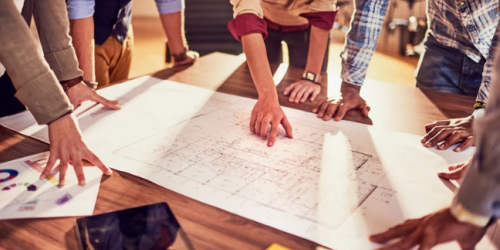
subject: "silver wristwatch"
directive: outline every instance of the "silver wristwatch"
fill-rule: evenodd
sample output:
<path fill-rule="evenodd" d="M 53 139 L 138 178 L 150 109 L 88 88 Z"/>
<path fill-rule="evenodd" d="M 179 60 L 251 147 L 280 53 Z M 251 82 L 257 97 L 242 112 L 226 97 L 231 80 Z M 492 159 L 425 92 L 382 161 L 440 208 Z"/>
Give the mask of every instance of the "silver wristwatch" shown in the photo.
<path fill-rule="evenodd" d="M 317 74 L 309 71 L 305 71 L 307 72 L 304 72 L 302 79 L 305 80 L 321 85 L 321 74 Z"/>

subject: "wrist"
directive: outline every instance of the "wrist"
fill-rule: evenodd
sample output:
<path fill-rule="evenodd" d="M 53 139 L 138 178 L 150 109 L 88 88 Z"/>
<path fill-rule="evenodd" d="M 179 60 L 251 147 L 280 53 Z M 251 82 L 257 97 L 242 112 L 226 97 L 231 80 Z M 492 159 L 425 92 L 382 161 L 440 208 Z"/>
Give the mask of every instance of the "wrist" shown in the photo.
<path fill-rule="evenodd" d="M 303 74 L 301 79 L 307 81 L 320 85 L 321 85 L 321 74 L 320 70 L 319 72 L 306 69 Z"/>
<path fill-rule="evenodd" d="M 341 87 L 341 91 L 344 90 L 355 90 L 359 93 L 361 88 L 362 87 L 354 84 L 353 84 L 343 81 Z"/>

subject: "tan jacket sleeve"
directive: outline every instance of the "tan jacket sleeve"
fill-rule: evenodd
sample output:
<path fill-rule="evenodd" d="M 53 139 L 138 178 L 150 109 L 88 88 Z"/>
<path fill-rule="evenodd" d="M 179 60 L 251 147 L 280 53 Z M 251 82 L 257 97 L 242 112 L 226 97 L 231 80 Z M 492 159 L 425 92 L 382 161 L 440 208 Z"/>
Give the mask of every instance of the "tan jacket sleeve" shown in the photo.
<path fill-rule="evenodd" d="M 12 1 L 2 1 L 2 6 L 0 10 L 0 62 L 4 65 L 12 80 L 17 91 L 16 96 L 31 112 L 39 124 L 47 124 L 72 111 L 72 107 L 66 95 L 63 91 L 55 75 L 50 69 L 42 56 L 38 51 L 36 43 L 20 13 Z"/>
<path fill-rule="evenodd" d="M 233 6 L 233 15 L 235 19 L 238 15 L 243 14 L 249 13 L 254 14 L 261 18 L 264 18 L 263 11 L 260 4 L 260 0 L 230 0 L 230 2 Z"/>
<path fill-rule="evenodd" d="M 77 57 L 69 34 L 69 21 L 66 3 L 64 0 L 35 0 L 34 18 L 42 46 L 45 58 L 50 67 L 54 72 L 59 81 L 70 80 L 82 76 L 82 72 L 79 68 Z"/>

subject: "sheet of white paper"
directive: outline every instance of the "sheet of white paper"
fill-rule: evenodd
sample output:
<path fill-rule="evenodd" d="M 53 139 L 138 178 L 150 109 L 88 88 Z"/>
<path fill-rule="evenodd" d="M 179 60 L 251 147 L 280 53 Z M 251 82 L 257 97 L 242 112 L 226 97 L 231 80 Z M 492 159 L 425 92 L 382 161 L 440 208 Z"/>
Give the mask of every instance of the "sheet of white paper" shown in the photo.
<path fill-rule="evenodd" d="M 368 235 L 384 230 L 407 219 L 425 215 L 450 204 L 455 186 L 438 178 L 435 172 L 446 169 L 449 164 L 465 160 L 472 155 L 473 149 L 458 154 L 450 150 L 442 152 L 422 147 L 419 136 L 391 131 L 352 122 L 324 122 L 311 113 L 284 108 L 293 129 L 294 139 L 285 138 L 282 127 L 274 148 L 267 147 L 264 140 L 252 134 L 248 128 L 250 114 L 255 100 L 215 92 L 204 89 L 149 77 L 142 77 L 98 92 L 105 97 L 118 100 L 123 107 L 121 111 L 106 110 L 99 105 L 86 104 L 76 112 L 87 142 L 110 167 L 137 175 L 176 192 L 264 224 L 335 249 L 370 249 L 377 246 L 368 242 Z M 1 119 L 0 124 L 29 135 L 47 141 L 46 129 L 35 125 L 29 112 Z M 496 232 L 494 225 L 477 249 L 499 249 L 489 241 Z M 437 249 L 457 249 L 454 242 Z"/>
<path fill-rule="evenodd" d="M 96 167 L 85 167 L 84 170 L 87 183 L 84 187 L 78 185 L 78 181 L 72 167 L 69 166 L 66 177 L 66 185 L 62 187 L 58 187 L 59 179 L 59 173 L 55 172 L 50 175 L 45 179 L 41 180 L 39 178 L 41 173 L 45 167 L 49 153 L 45 152 L 0 164 L 0 219 L 33 218 L 56 217 L 77 216 L 92 215 L 98 194 L 102 172 Z"/>

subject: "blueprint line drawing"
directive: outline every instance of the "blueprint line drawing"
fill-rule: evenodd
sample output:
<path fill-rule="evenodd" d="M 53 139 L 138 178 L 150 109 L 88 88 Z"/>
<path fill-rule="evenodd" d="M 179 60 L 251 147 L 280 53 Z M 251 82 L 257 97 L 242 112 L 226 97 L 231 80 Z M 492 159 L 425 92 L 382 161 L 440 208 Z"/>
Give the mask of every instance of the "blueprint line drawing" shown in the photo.
<path fill-rule="evenodd" d="M 384 189 L 384 175 L 376 159 L 372 155 L 352 150 L 352 167 L 348 179 L 351 184 L 359 186 L 350 195 L 357 197 L 356 202 L 344 202 L 335 196 L 317 196 L 321 191 L 318 183 L 322 161 L 322 138 L 325 133 L 334 133 L 338 132 L 335 128 L 324 126 L 312 126 L 305 121 L 291 120 L 295 125 L 294 130 L 295 138 L 291 140 L 283 140 L 273 148 L 263 147 L 263 140 L 252 134 L 248 129 L 249 119 L 247 113 L 225 109 L 226 105 L 219 105 L 216 109 L 209 104 L 207 109 L 200 110 L 199 114 L 158 133 L 132 143 L 113 152 L 117 156 L 141 163 L 150 168 L 152 173 L 160 175 L 164 172 L 182 177 L 194 182 L 246 200 L 336 229 L 357 209 L 366 201 L 388 203 L 395 192 L 388 187 Z M 318 218 L 317 209 L 329 209 L 337 215 L 327 220 Z M 378 187 L 385 191 L 378 192 Z"/>

